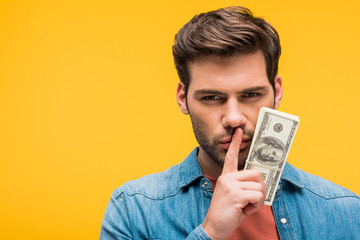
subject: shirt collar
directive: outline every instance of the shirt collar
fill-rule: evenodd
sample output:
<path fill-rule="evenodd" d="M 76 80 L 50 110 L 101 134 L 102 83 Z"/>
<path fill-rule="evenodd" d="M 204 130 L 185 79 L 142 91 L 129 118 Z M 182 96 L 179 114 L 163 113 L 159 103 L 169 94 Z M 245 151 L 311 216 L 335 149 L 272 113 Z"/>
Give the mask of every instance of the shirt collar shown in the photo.
<path fill-rule="evenodd" d="M 179 181 L 180 187 L 183 187 L 189 184 L 195 180 L 201 177 L 203 177 L 203 174 L 197 158 L 198 151 L 198 147 L 196 147 L 187 157 L 180 165 L 179 170 Z"/>
<path fill-rule="evenodd" d="M 300 171 L 299 170 L 288 163 L 286 163 L 281 178 L 281 180 L 285 181 L 294 185 L 300 188 L 304 188 L 304 185 L 301 177 L 298 171 Z"/>

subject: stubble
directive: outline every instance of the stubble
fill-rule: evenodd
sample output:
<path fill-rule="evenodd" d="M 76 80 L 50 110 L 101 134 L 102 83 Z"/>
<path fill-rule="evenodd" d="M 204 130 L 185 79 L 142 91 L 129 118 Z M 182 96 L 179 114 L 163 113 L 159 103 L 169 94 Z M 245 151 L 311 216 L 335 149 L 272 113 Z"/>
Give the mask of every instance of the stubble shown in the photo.
<path fill-rule="evenodd" d="M 197 117 L 190 113 L 190 116 L 196 140 L 204 151 L 208 154 L 213 161 L 222 168 L 224 164 L 225 157 L 228 150 L 224 148 L 218 143 L 225 138 L 230 137 L 233 135 L 235 128 L 230 128 L 226 129 L 224 133 L 216 135 L 210 136 L 209 130 L 207 129 L 206 124 Z M 244 168 L 245 162 L 248 156 L 250 148 L 250 144 L 240 151 L 239 156 L 239 160 L 238 169 L 241 170 Z M 243 128 L 243 134 L 252 138 L 253 133 Z"/>

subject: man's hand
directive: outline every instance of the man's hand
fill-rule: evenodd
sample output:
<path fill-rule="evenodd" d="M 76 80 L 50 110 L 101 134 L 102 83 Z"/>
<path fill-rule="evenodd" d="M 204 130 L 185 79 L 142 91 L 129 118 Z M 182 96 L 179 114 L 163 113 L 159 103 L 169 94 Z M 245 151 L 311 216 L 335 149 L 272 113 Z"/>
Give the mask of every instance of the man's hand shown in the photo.
<path fill-rule="evenodd" d="M 204 230 L 212 239 L 217 240 L 226 239 L 231 236 L 234 231 L 238 228 L 245 217 L 259 210 L 263 205 L 265 197 L 265 185 L 259 170 L 250 170 L 238 171 L 238 158 L 240 150 L 240 146 L 242 139 L 242 129 L 237 128 L 234 133 L 227 153 L 225 159 L 222 173 L 218 179 L 211 203 L 207 214 L 202 225 Z"/>

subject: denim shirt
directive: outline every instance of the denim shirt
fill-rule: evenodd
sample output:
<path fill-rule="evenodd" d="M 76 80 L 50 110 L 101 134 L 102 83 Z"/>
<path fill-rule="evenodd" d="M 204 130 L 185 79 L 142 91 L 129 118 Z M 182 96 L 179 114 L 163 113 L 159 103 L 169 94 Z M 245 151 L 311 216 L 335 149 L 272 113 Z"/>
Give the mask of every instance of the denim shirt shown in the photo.
<path fill-rule="evenodd" d="M 103 219 L 100 236 L 100 240 L 119 239 L 210 239 L 203 229 L 201 225 L 207 213 L 213 193 L 211 182 L 203 175 L 197 159 L 197 148 L 180 164 L 174 166 L 163 172 L 146 176 L 136 180 L 128 182 L 114 191 L 108 205 Z M 272 207 L 278 232 L 281 239 L 360 239 L 360 197 L 349 190 L 316 176 L 304 172 L 286 163 Z"/>

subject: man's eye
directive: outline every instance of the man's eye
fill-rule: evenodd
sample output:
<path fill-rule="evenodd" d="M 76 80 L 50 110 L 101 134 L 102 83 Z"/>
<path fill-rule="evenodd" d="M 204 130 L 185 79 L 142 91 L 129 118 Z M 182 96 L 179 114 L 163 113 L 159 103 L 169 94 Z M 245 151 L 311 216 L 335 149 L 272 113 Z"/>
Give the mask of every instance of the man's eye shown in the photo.
<path fill-rule="evenodd" d="M 249 92 L 251 93 L 247 93 L 242 97 L 247 98 L 252 98 L 260 96 L 260 94 L 255 92 Z"/>
<path fill-rule="evenodd" d="M 213 95 L 209 95 L 211 96 L 205 96 L 201 99 L 206 102 L 211 102 L 223 100 L 222 99 L 220 96 Z"/>

